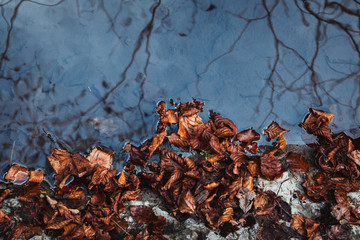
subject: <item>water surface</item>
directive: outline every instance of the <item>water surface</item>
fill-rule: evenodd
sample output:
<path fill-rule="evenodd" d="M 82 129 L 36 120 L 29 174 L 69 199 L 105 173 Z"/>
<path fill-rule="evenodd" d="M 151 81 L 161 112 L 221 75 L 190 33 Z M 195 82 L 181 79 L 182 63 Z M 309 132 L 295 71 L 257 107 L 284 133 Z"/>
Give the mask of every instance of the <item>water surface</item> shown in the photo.
<path fill-rule="evenodd" d="M 9 163 L 20 163 L 32 168 L 47 167 L 46 158 L 52 148 L 61 146 L 72 152 L 86 152 L 94 146 L 102 145 L 119 152 L 115 165 L 119 169 L 125 156 L 121 151 L 125 140 L 137 144 L 152 136 L 156 127 L 157 115 L 154 109 L 159 100 L 185 102 L 194 98 L 205 102 L 205 111 L 201 116 L 206 119 L 208 110 L 212 109 L 235 122 L 240 130 L 253 127 L 259 132 L 274 120 L 292 131 L 285 136 L 289 143 L 300 144 L 308 137 L 297 125 L 306 114 L 309 106 L 336 114 L 331 126 L 334 131 L 346 131 L 354 137 L 359 137 L 360 114 L 358 108 L 360 103 L 359 48 L 360 3 L 356 1 L 288 1 L 282 0 L 256 1 L 228 0 L 224 1 L 188 0 L 108 0 L 104 1 L 86 0 L 45 1 L 3 0 L 0 4 L 0 106 L 1 112 L 0 131 L 1 157 L 0 172 L 4 172 Z"/>

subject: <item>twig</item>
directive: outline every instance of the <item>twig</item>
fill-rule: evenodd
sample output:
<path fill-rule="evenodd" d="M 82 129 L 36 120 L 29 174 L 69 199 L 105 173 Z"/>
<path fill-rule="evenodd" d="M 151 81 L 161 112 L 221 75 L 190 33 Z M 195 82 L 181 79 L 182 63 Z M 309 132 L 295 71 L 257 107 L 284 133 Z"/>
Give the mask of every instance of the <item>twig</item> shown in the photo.
<path fill-rule="evenodd" d="M 12 165 L 13 155 L 16 141 L 15 139 L 13 142 L 13 144 L 10 157 L 10 165 Z"/>
<path fill-rule="evenodd" d="M 277 192 L 276 195 L 278 195 L 280 190 L 283 183 L 291 179 L 289 178 L 286 179 L 281 182 Z"/>

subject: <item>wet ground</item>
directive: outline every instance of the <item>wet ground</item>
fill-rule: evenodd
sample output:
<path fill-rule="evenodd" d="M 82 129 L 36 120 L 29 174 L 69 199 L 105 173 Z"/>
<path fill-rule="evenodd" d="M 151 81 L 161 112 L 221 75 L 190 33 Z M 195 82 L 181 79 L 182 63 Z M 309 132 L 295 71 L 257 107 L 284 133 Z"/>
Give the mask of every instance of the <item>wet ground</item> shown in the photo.
<path fill-rule="evenodd" d="M 345 131 L 354 138 L 359 137 L 360 114 L 358 108 L 360 101 L 359 59 L 360 55 L 360 3 L 356 1 L 291 1 L 279 0 L 248 1 L 230 0 L 226 1 L 174 0 L 71 1 L 67 0 L 48 1 L 0 0 L 0 147 L 0 172 L 5 172 L 10 163 L 19 163 L 29 167 L 50 169 L 46 162 L 46 157 L 53 147 L 61 147 L 73 152 L 86 152 L 94 146 L 102 145 L 110 148 L 118 153 L 115 167 L 120 168 L 126 155 L 121 150 L 125 141 L 137 144 L 154 134 L 158 117 L 154 109 L 159 100 L 185 102 L 195 98 L 205 102 L 205 111 L 202 116 L 206 120 L 207 111 L 211 109 L 234 121 L 240 130 L 253 127 L 259 132 L 273 120 L 292 131 L 285 136 L 289 143 L 300 144 L 312 140 L 296 125 L 303 120 L 309 106 L 336 114 L 331 126 L 336 131 Z"/>

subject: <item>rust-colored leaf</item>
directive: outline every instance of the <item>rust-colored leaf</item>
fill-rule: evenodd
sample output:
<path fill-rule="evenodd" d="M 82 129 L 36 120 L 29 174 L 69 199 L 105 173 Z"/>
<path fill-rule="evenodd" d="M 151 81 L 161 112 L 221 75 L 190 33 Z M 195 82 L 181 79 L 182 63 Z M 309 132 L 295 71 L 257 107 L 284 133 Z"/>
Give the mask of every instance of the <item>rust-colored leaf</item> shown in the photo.
<path fill-rule="evenodd" d="M 8 188 L 6 189 L 1 189 L 0 192 L 0 204 L 12 191 L 12 190 Z"/>
<path fill-rule="evenodd" d="M 48 156 L 48 160 L 51 165 L 56 173 L 59 174 L 70 164 L 71 160 L 71 155 L 68 151 L 61 149 L 56 149 L 56 148 L 52 150 L 51 155 Z"/>
<path fill-rule="evenodd" d="M 41 183 L 43 181 L 44 175 L 42 170 L 33 170 L 35 171 L 30 171 L 30 177 L 28 181 L 29 183 L 32 182 L 37 183 Z"/>
<path fill-rule="evenodd" d="M 23 183 L 28 179 L 29 171 L 23 166 L 16 164 L 14 165 L 12 165 L 8 171 L 5 176 L 5 180 L 10 181 L 12 181 L 16 183 Z"/>
<path fill-rule="evenodd" d="M 5 211 L 0 210 L 0 232 L 4 233 L 11 227 L 12 223 L 10 217 L 7 215 Z"/>
<path fill-rule="evenodd" d="M 216 128 L 215 135 L 222 138 L 229 137 L 234 137 L 237 133 L 237 128 L 233 121 L 227 118 L 225 118 L 221 116 L 217 113 L 212 111 L 210 111 L 210 119 L 213 121 Z"/>
<path fill-rule="evenodd" d="M 232 217 L 233 213 L 233 208 L 231 207 L 226 207 L 222 215 L 218 220 L 216 225 L 217 227 L 221 225 L 223 223 L 230 221 Z"/>
<path fill-rule="evenodd" d="M 134 206 L 130 206 L 130 210 L 132 218 L 137 222 L 140 223 L 144 224 L 148 224 L 154 221 L 157 217 L 154 213 L 152 208 L 144 205 L 136 205 Z"/>
<path fill-rule="evenodd" d="M 41 188 L 40 184 L 36 183 L 34 184 L 32 184 L 24 186 L 19 190 L 18 195 L 18 200 L 21 201 L 28 202 L 32 202 L 32 198 L 37 197 L 41 194 Z"/>
<path fill-rule="evenodd" d="M 291 228 L 301 235 L 305 236 L 306 232 L 304 225 L 305 222 L 303 217 L 302 216 L 298 214 L 294 214 L 293 216 L 292 214 L 291 224 Z"/>
<path fill-rule="evenodd" d="M 317 136 L 321 136 L 327 139 L 331 142 L 333 141 L 332 139 L 331 132 L 328 125 L 334 116 L 333 114 L 329 113 L 320 110 L 316 110 L 311 108 L 309 110 L 310 112 L 305 118 L 304 122 L 299 124 L 299 126 L 305 129 L 308 133 L 313 134 Z"/>
<path fill-rule="evenodd" d="M 218 187 L 219 185 L 219 183 L 217 182 L 214 182 L 210 183 L 204 186 L 204 188 L 211 190 L 212 190 Z"/>
<path fill-rule="evenodd" d="M 184 117 L 193 115 L 203 111 L 204 102 L 197 101 L 194 99 L 193 98 L 193 102 L 187 102 L 183 104 L 181 104 L 178 108 L 181 116 L 185 116 Z"/>
<path fill-rule="evenodd" d="M 260 169 L 261 167 L 261 173 L 269 180 L 273 180 L 278 178 L 282 176 L 283 172 L 281 164 L 279 159 L 276 157 L 274 155 L 265 153 L 260 158 L 261 164 Z"/>
<path fill-rule="evenodd" d="M 275 148 L 277 148 L 279 150 L 284 150 L 286 146 L 287 142 L 286 144 L 286 141 L 283 136 L 279 136 L 276 141 Z"/>
<path fill-rule="evenodd" d="M 275 139 L 279 137 L 288 132 L 290 131 L 285 129 L 281 126 L 281 125 L 274 121 L 264 130 L 264 134 L 265 134 L 271 139 Z"/>
<path fill-rule="evenodd" d="M 86 158 L 90 163 L 93 166 L 101 166 L 105 168 L 110 169 L 112 165 L 112 160 L 114 152 L 109 152 L 105 150 L 103 150 L 99 148 L 94 148 Z"/>
<path fill-rule="evenodd" d="M 261 191 L 258 191 L 254 200 L 254 210 L 257 215 L 267 215 L 272 213 L 276 207 L 277 205 L 277 198 L 275 194 L 275 193 L 270 190 L 269 190 L 265 192 Z"/>
<path fill-rule="evenodd" d="M 347 156 L 352 160 L 359 166 L 360 166 L 360 150 L 355 150 L 349 153 L 348 154 Z"/>
<path fill-rule="evenodd" d="M 118 180 L 119 184 L 125 186 L 126 184 L 126 178 L 125 174 L 123 170 L 121 170 L 121 173 Z"/>
<path fill-rule="evenodd" d="M 292 171 L 302 173 L 306 173 L 310 171 L 310 167 L 307 160 L 301 155 L 294 152 L 290 152 L 286 158 L 286 161 L 288 166 Z"/>
<path fill-rule="evenodd" d="M 192 194 L 188 191 L 180 195 L 180 197 L 178 201 L 179 209 L 181 213 L 187 213 L 194 214 L 196 208 L 195 199 Z"/>
<path fill-rule="evenodd" d="M 256 141 L 260 139 L 260 134 L 255 131 L 255 130 L 251 128 L 237 133 L 236 138 L 241 142 L 248 143 L 252 143 L 250 142 Z"/>
<path fill-rule="evenodd" d="M 176 147 L 180 147 L 185 148 L 189 146 L 190 145 L 186 142 L 180 139 L 180 137 L 177 133 L 173 133 L 168 136 L 167 137 L 170 143 L 176 146 Z"/>

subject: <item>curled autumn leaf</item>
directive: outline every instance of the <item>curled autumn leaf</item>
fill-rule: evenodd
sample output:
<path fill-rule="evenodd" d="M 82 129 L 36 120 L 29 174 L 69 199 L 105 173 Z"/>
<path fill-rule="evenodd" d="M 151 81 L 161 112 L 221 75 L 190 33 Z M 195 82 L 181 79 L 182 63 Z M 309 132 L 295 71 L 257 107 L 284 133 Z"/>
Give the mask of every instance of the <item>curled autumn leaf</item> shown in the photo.
<path fill-rule="evenodd" d="M 210 118 L 213 122 L 215 126 L 216 130 L 215 131 L 215 135 L 222 138 L 230 137 L 234 137 L 237 133 L 237 128 L 233 121 L 227 118 L 225 118 L 221 116 L 217 113 L 212 111 L 210 111 Z"/>
<path fill-rule="evenodd" d="M 274 155 L 265 153 L 260 158 L 261 166 L 260 164 L 261 172 L 268 180 L 273 180 L 278 178 L 282 176 L 283 172 L 281 164 L 279 159 L 275 156 Z"/>
<path fill-rule="evenodd" d="M 238 141 L 243 142 L 249 144 L 254 141 L 256 141 L 260 139 L 260 134 L 255 131 L 255 130 L 251 128 L 237 133 L 236 138 Z"/>
<path fill-rule="evenodd" d="M 184 117 L 193 115 L 203 111 L 204 102 L 197 101 L 194 99 L 193 98 L 193 102 L 187 102 L 178 106 L 179 111 L 181 116 L 185 116 Z"/>
<path fill-rule="evenodd" d="M 6 189 L 1 189 L 0 192 L 0 204 L 12 191 L 12 190 L 8 188 Z"/>
<path fill-rule="evenodd" d="M 195 199 L 192 194 L 188 191 L 180 195 L 178 202 L 179 209 L 181 213 L 187 213 L 194 214 L 196 208 Z"/>
<path fill-rule="evenodd" d="M 306 173 L 310 171 L 310 167 L 307 160 L 301 155 L 294 152 L 290 152 L 286 158 L 286 161 L 288 166 L 292 171 L 302 173 Z"/>
<path fill-rule="evenodd" d="M 10 181 L 12 181 L 16 183 L 23 183 L 28 179 L 29 171 L 23 166 L 16 164 L 14 165 L 12 165 L 8 171 L 5 176 L 5 180 Z"/>
<path fill-rule="evenodd" d="M 288 132 L 290 131 L 285 129 L 281 126 L 281 125 L 274 121 L 264 130 L 264 134 L 265 134 L 271 139 L 275 139 L 279 137 Z"/>
<path fill-rule="evenodd" d="M 315 232 L 316 233 L 318 226 L 319 228 L 320 223 L 314 220 L 306 218 L 304 218 L 300 215 L 298 214 L 294 214 L 296 215 L 292 215 L 291 224 L 291 228 L 297 232 L 301 235 L 308 237 L 312 236 Z"/>
<path fill-rule="evenodd" d="M 299 124 L 299 126 L 305 129 L 308 133 L 313 134 L 317 136 L 321 136 L 325 138 L 331 142 L 333 141 L 330 129 L 328 125 L 334 116 L 333 114 L 329 113 L 319 110 L 317 110 L 310 108 L 309 111 L 310 112 L 305 118 L 304 122 Z"/>
<path fill-rule="evenodd" d="M 11 227 L 12 223 L 10 218 L 6 213 L 5 211 L 1 210 L 0 211 L 0 232 L 4 233 Z"/>

